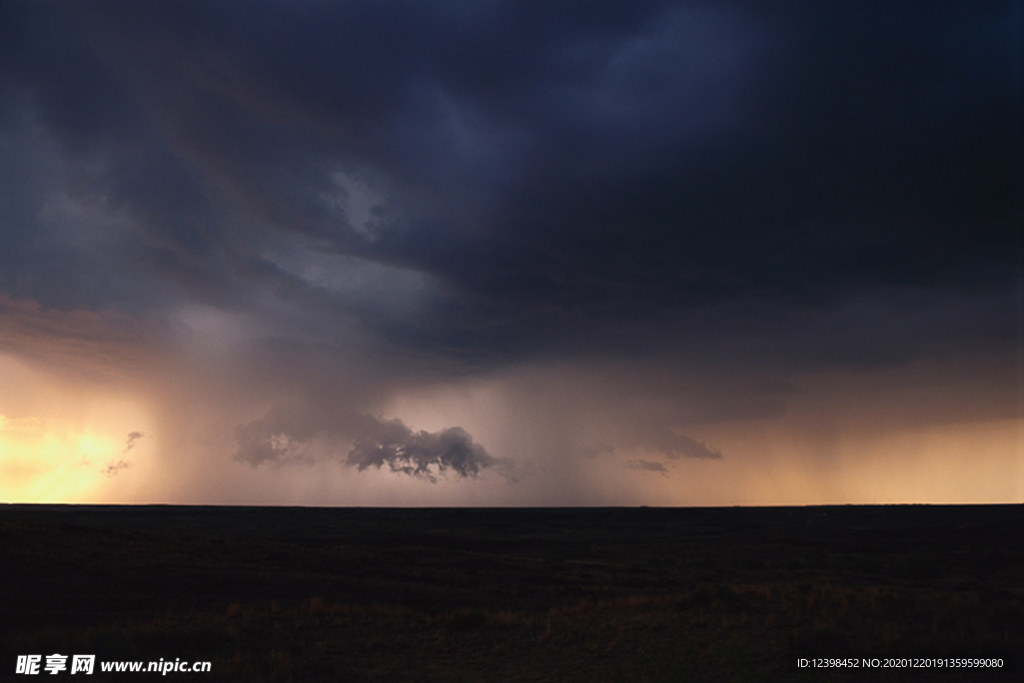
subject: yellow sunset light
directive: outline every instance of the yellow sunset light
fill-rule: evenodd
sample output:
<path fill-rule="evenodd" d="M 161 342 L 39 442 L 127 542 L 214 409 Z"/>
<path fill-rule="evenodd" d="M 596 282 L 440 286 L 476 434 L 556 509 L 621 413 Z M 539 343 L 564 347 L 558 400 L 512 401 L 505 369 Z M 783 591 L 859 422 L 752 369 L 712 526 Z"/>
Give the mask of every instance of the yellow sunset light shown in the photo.
<path fill-rule="evenodd" d="M 126 435 L 108 427 L 101 431 L 90 428 L 80 429 L 73 423 L 35 417 L 20 417 L 0 416 L 0 501 L 9 502 L 58 503 L 92 501 L 102 498 L 102 491 L 111 487 L 114 476 L 131 467 L 144 453 L 145 448 L 126 450 Z"/>

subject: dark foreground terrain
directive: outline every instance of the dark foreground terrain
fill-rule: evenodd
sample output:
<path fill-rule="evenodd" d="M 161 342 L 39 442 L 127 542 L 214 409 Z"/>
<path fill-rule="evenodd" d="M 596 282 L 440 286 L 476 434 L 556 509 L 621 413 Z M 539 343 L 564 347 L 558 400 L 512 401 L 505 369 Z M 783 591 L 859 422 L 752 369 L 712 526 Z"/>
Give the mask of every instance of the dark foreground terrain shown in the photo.
<path fill-rule="evenodd" d="M 166 680 L 315 682 L 320 681 L 783 681 L 1024 680 L 1021 657 L 1024 646 L 1024 506 L 916 506 L 694 509 L 370 509 L 142 506 L 52 506 L 0 505 L 0 680 L 132 680 L 132 674 L 14 675 L 18 654 L 96 654 L 98 660 L 209 660 L 211 673 L 169 673 Z M 1003 670 L 798 669 L 796 660 L 849 654 L 881 658 L 924 656 L 1004 657 Z M 163 676 L 151 672 L 133 678 L 155 680 Z"/>

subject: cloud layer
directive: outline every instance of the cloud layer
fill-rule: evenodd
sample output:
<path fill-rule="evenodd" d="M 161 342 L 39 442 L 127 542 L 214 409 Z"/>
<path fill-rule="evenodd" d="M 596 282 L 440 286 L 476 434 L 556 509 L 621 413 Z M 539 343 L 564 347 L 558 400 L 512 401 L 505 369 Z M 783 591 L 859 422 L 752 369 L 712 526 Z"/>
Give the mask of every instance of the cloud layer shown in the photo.
<path fill-rule="evenodd" d="M 95 1 L 0 4 L 0 351 L 60 374 L 119 385 L 162 414 L 169 436 L 160 441 L 253 465 L 342 461 L 350 476 L 378 472 L 468 480 L 487 469 L 505 472 L 526 453 L 582 469 L 609 457 L 640 475 L 690 465 L 723 466 L 747 448 L 703 426 L 761 420 L 782 425 L 804 401 L 846 392 L 845 379 L 824 390 L 822 377 L 886 377 L 870 396 L 850 397 L 849 408 L 925 385 L 947 387 L 900 419 L 947 424 L 959 413 L 997 421 L 1021 409 L 1005 402 L 1021 379 L 1021 240 L 1022 11 L 1019 3 L 730 2 L 371 2 L 321 3 L 160 1 L 131 3 Z M 517 405 L 519 412 L 484 411 L 453 398 L 447 418 L 409 396 L 474 390 L 493 381 L 489 400 Z M 963 376 L 973 388 L 969 398 L 950 388 Z"/>
<path fill-rule="evenodd" d="M 314 441 L 320 441 L 319 449 L 326 452 L 326 459 L 336 459 L 340 443 L 349 443 L 348 452 L 342 463 L 362 471 L 372 467 L 380 469 L 386 466 L 390 471 L 420 478 L 436 483 L 437 477 L 450 471 L 461 478 L 476 477 L 483 469 L 494 468 L 506 475 L 510 474 L 510 463 L 492 456 L 461 427 L 449 427 L 437 432 L 413 431 L 399 419 L 381 420 L 369 415 L 350 413 L 324 413 L 301 408 L 276 406 L 263 417 L 238 427 L 235 432 L 239 448 L 234 457 L 253 466 L 314 461 Z"/>

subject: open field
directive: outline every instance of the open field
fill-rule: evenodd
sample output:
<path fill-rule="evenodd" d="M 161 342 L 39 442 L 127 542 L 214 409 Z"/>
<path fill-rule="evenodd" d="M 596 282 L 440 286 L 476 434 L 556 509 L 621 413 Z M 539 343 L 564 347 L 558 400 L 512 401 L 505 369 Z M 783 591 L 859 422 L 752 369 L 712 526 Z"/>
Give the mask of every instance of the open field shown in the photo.
<path fill-rule="evenodd" d="M 227 681 L 774 681 L 1019 680 L 1024 642 L 1024 506 L 857 506 L 800 508 L 608 509 L 363 509 L 149 506 L 52 506 L 0 505 L 0 621 L 5 679 L 34 680 L 13 674 L 16 654 L 85 653 L 103 660 L 210 660 L 212 674 L 169 674 L 172 679 Z M 798 670 L 795 658 L 847 654 L 878 656 L 1002 656 L 1017 671 Z M 109 674 L 109 680 L 129 680 L 130 674 Z"/>

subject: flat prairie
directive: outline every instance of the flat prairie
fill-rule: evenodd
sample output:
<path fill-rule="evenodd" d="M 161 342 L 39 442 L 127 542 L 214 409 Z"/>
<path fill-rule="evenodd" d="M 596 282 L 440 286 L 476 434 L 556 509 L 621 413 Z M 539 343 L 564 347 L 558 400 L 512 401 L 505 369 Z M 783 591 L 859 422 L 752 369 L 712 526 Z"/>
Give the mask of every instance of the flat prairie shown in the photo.
<path fill-rule="evenodd" d="M 1024 506 L 846 506 L 749 508 L 430 508 L 426 509 L 168 506 L 0 505 L 0 611 L 4 680 L 34 680 L 14 673 L 17 655 L 92 654 L 100 661 L 210 661 L 210 673 L 170 673 L 172 679 L 261 682 L 376 681 L 458 682 L 505 681 L 1000 681 L 1021 680 L 1024 646 Z M 955 660 L 934 658 L 1002 659 L 1001 668 L 951 668 Z M 102 673 L 98 665 L 91 681 L 129 681 L 130 673 Z"/>

